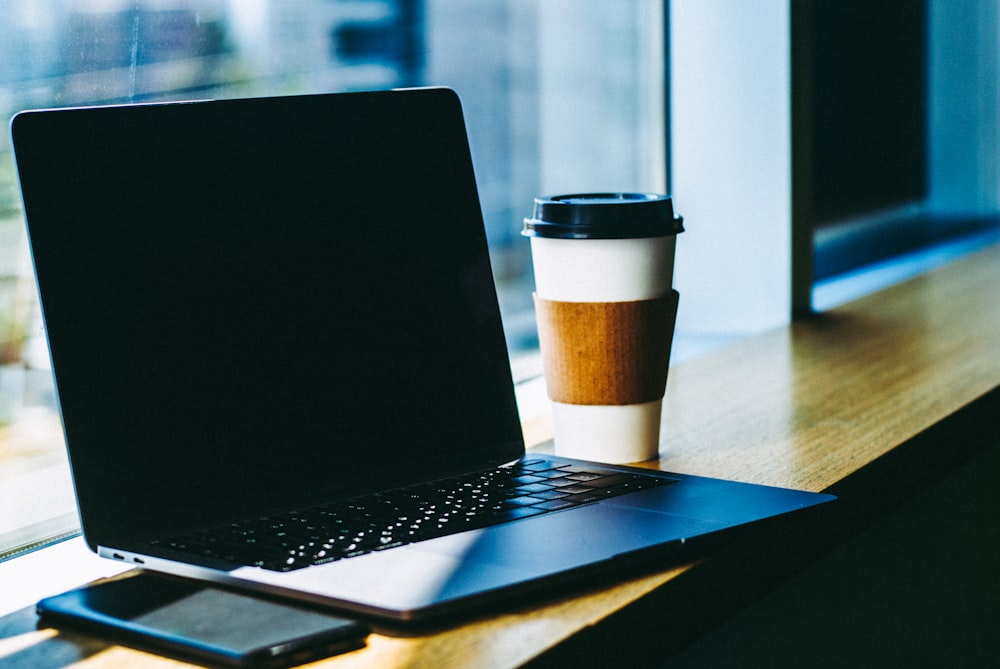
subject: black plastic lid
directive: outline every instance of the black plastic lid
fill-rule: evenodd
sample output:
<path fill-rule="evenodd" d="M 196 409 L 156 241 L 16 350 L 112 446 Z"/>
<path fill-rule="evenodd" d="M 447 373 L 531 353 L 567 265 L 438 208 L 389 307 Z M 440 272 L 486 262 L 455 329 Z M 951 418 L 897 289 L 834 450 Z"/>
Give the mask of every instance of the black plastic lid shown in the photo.
<path fill-rule="evenodd" d="M 638 193 L 586 193 L 535 198 L 533 217 L 525 220 L 522 234 L 529 236 L 568 239 L 613 239 L 655 237 L 673 235 L 683 232 L 682 217 L 674 215 L 671 197 L 666 195 Z"/>

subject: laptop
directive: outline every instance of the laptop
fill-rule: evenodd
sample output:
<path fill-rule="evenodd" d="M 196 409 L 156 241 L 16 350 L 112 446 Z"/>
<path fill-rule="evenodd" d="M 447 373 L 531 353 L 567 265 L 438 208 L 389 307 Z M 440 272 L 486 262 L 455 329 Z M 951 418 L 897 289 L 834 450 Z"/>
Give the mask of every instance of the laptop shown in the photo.
<path fill-rule="evenodd" d="M 152 570 L 299 599 L 383 621 L 424 621 L 638 560 L 665 560 L 684 544 L 829 501 L 832 496 L 525 453 L 477 189 L 460 102 L 451 89 L 427 89 L 28 111 L 14 117 L 11 129 L 34 263 L 84 538 L 99 555 Z"/>

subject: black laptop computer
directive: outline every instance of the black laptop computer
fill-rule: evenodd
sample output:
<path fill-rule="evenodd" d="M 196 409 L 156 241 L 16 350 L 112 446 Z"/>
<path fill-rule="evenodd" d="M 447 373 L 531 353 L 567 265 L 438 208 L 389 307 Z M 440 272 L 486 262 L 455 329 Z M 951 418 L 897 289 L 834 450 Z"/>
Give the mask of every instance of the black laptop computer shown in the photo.
<path fill-rule="evenodd" d="M 525 454 L 466 132 L 458 97 L 447 88 L 22 112 L 11 123 L 25 210 L 84 537 L 99 555 L 154 570 L 289 596 L 391 621 L 422 620 L 635 558 L 663 556 L 686 541 L 825 502 L 827 495 Z"/>

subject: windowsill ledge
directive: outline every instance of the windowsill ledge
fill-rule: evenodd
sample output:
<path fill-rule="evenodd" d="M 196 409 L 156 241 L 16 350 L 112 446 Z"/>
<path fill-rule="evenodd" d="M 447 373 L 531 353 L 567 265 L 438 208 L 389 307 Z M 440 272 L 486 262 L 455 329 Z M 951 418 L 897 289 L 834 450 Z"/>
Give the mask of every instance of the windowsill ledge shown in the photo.
<path fill-rule="evenodd" d="M 599 620 L 570 631 L 566 642 L 544 654 L 542 662 L 567 663 L 586 656 L 592 663 L 611 662 L 627 633 L 631 655 L 660 663 L 701 635 L 717 627 L 824 554 L 887 516 L 895 509 L 1000 442 L 1000 357 L 996 350 L 1000 321 L 996 290 L 1000 283 L 1000 244 L 994 244 L 961 259 L 813 317 L 732 344 L 672 367 L 665 397 L 659 460 L 641 464 L 663 470 L 838 494 L 839 498 L 816 519 L 808 516 L 775 529 L 751 533 L 700 562 L 599 591 L 599 596 L 616 599 L 596 604 L 581 596 L 574 608 Z M 536 439 L 551 438 L 551 425 L 539 420 L 532 432 Z M 930 604 L 923 617 L 935 615 Z"/>
<path fill-rule="evenodd" d="M 840 540 L 851 530 L 955 463 L 1000 436 L 994 417 L 1000 401 L 1000 360 L 995 347 L 1000 328 L 995 289 L 1000 283 L 1000 245 L 994 245 L 959 261 L 809 319 L 728 345 L 672 367 L 663 414 L 661 458 L 643 465 L 675 471 L 818 491 L 834 490 L 841 498 L 821 521 L 796 524 L 795 533 L 753 533 L 749 545 L 740 544 L 697 563 L 636 574 L 499 615 L 473 619 L 460 627 L 403 639 L 373 635 L 369 649 L 344 660 L 356 666 L 377 666 L 419 656 L 430 664 L 446 658 L 474 658 L 476 666 L 517 666 L 556 648 L 542 658 L 572 657 L 620 648 L 625 629 L 633 652 L 667 653 L 721 622 L 788 575 L 821 543 Z M 67 566 L 115 571 L 74 540 L 0 566 L 3 570 L 24 568 L 45 580 L 33 586 L 25 581 L 21 604 L 108 572 L 67 573 Z M 551 426 L 544 411 L 525 429 L 533 446 L 551 438 Z M 16 605 L 6 584 L 20 580 L 17 573 L 0 571 L 5 610 Z"/>
<path fill-rule="evenodd" d="M 660 460 L 643 464 L 675 471 L 818 491 L 827 489 L 1000 386 L 1000 359 L 994 347 L 1000 332 L 1000 313 L 996 301 L 996 288 L 1000 283 L 1000 244 L 993 243 L 950 263 L 935 262 L 932 270 L 785 327 L 736 341 L 671 367 L 664 404 Z M 551 439 L 551 421 L 545 413 L 526 419 L 527 442 L 536 444 Z"/>

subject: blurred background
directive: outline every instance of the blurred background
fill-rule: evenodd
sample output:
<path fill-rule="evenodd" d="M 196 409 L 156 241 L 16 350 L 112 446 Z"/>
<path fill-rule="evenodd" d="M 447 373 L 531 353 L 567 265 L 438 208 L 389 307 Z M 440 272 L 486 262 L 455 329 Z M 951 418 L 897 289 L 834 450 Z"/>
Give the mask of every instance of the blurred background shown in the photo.
<path fill-rule="evenodd" d="M 451 86 L 462 98 L 515 379 L 536 381 L 540 371 L 532 306 L 529 246 L 519 232 L 536 196 L 561 192 L 648 191 L 671 193 L 687 230 L 679 237 L 675 281 L 681 300 L 672 359 L 676 361 L 829 308 L 999 239 L 1000 185 L 1000 1 L 991 0 L 447 0 L 5 0 L 0 18 L 0 114 L 7 121 L 20 109 L 196 99 L 305 94 L 430 85 Z M 0 561 L 79 531 L 24 228 L 9 134 L 2 132 L 0 147 Z"/>

